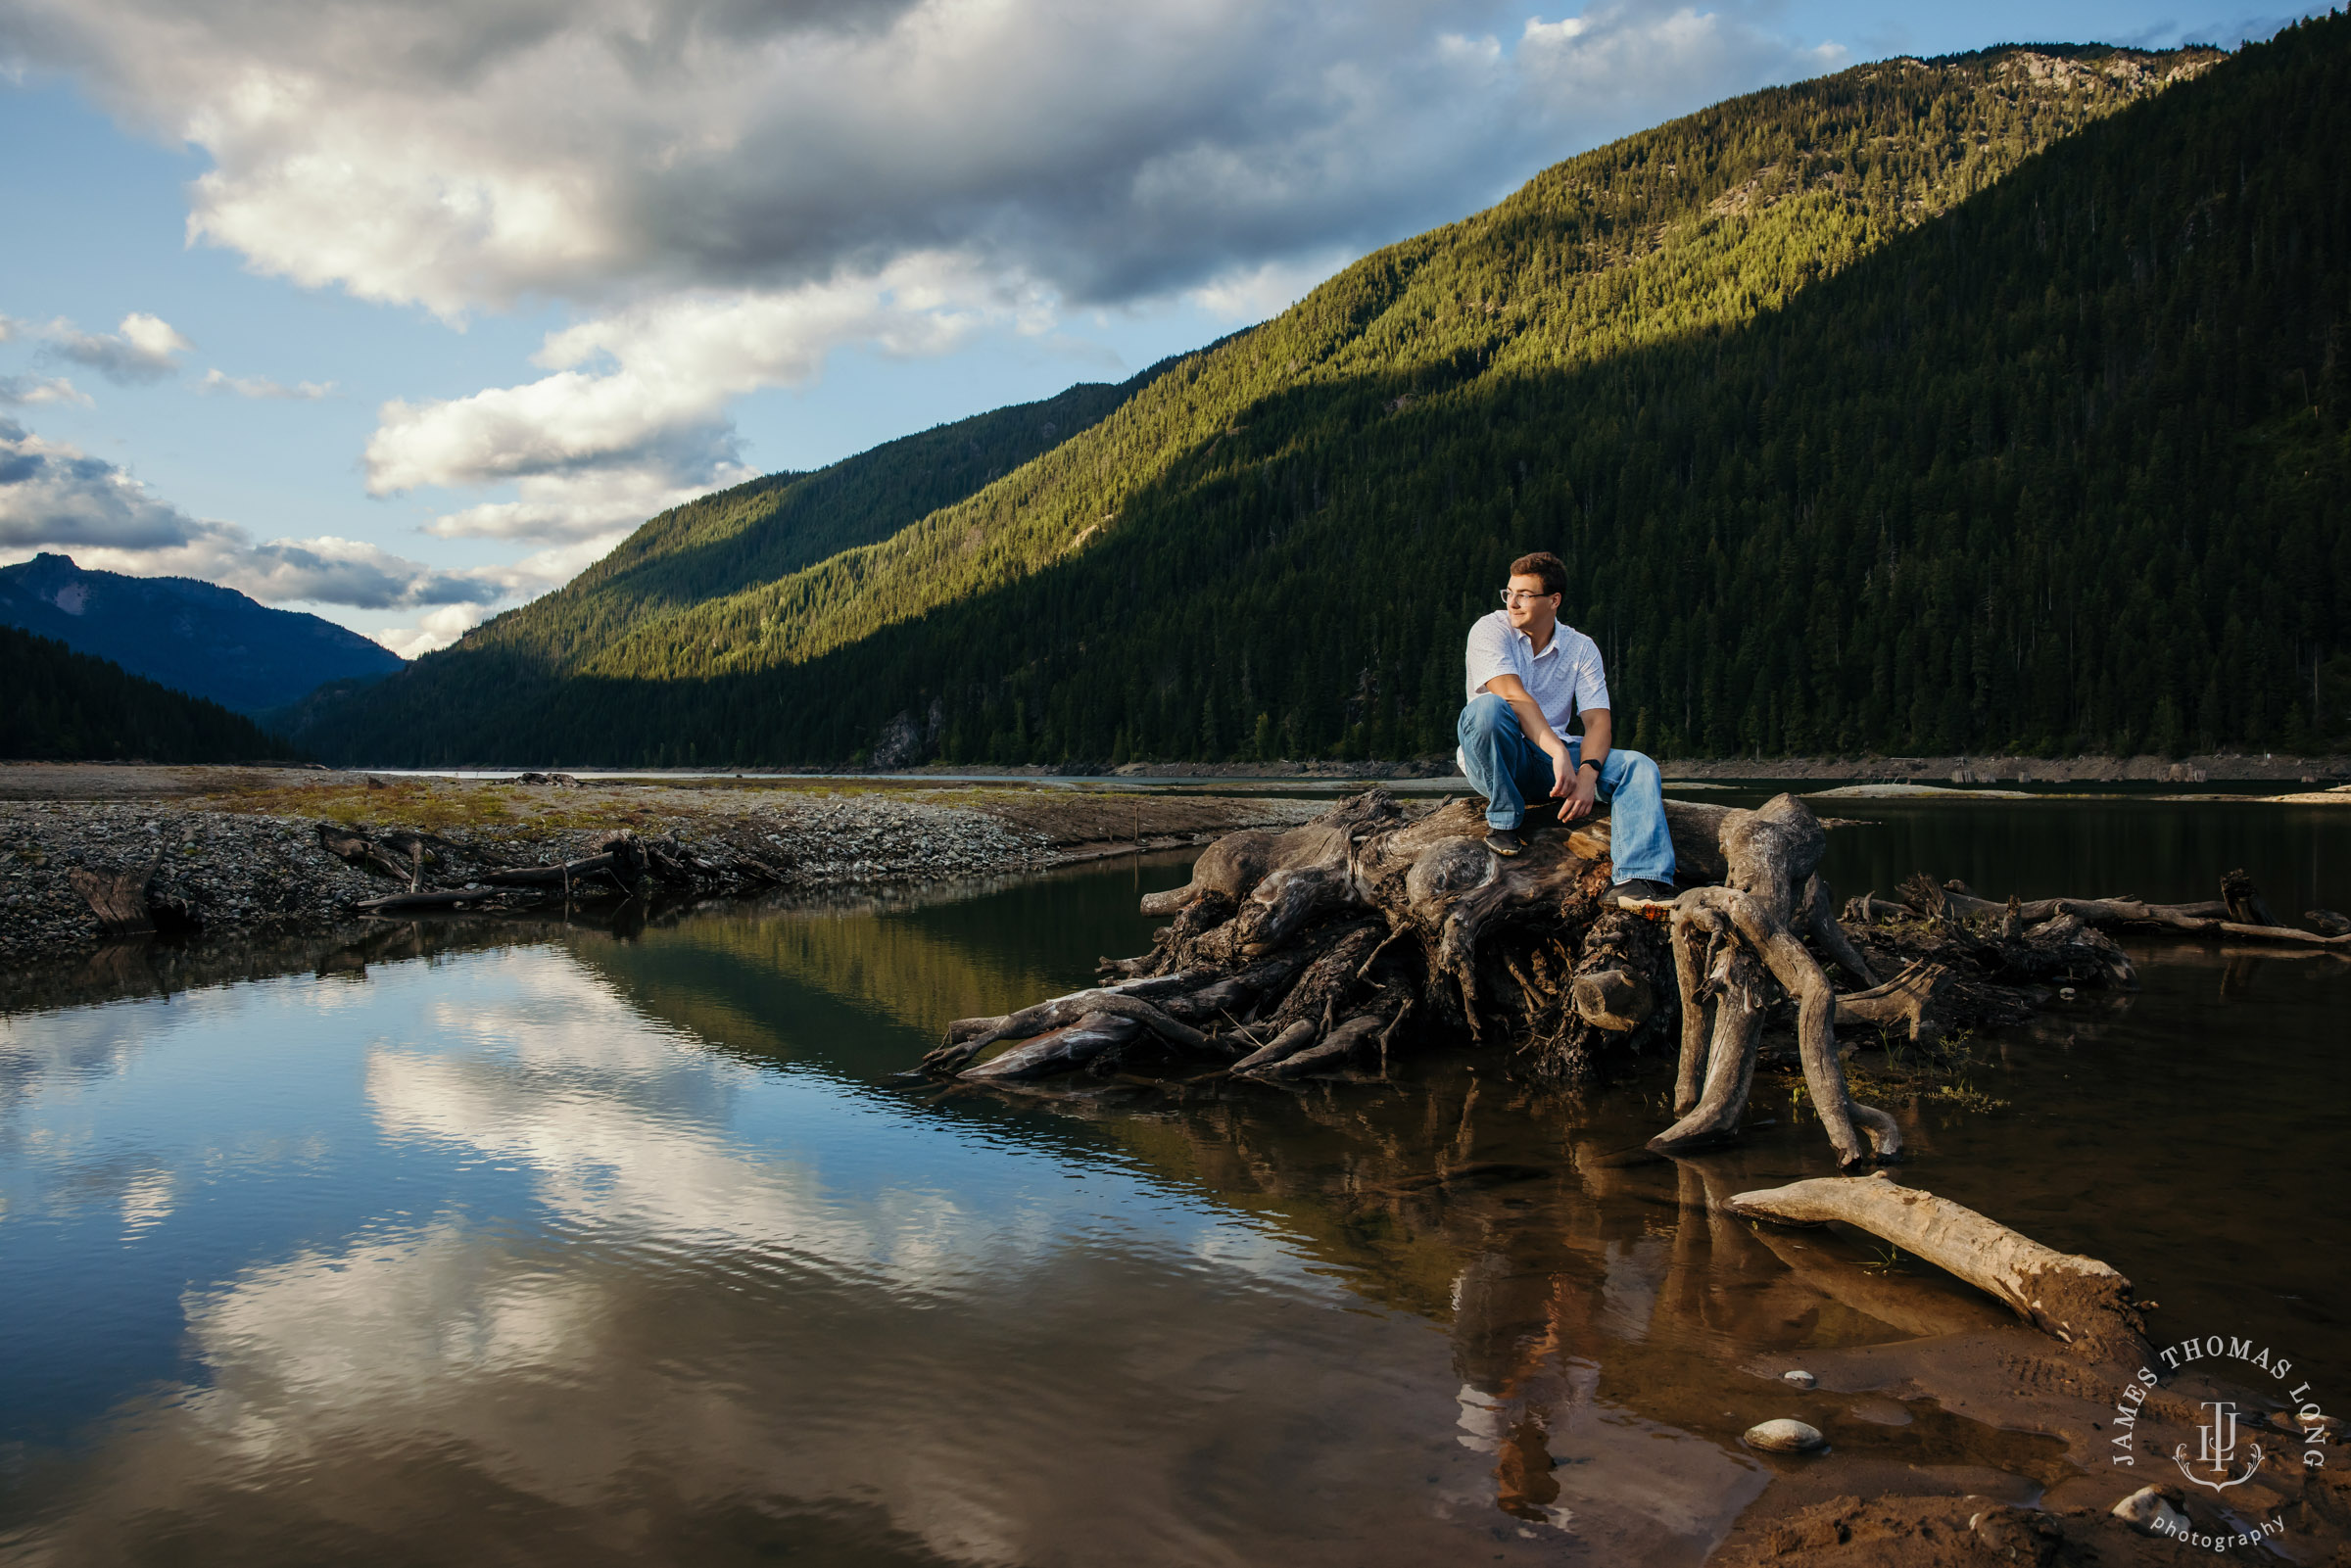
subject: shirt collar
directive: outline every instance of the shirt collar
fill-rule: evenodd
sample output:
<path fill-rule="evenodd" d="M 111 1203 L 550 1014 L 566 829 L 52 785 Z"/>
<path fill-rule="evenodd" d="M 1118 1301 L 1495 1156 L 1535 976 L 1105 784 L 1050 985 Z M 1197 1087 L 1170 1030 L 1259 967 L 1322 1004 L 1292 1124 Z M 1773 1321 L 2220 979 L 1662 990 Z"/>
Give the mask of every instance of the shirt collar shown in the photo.
<path fill-rule="evenodd" d="M 1556 621 L 1553 636 L 1548 644 L 1541 651 L 1534 650 L 1530 635 L 1515 627 L 1506 627 L 1517 639 L 1528 648 L 1530 658 L 1535 659 L 1551 655 L 1559 649 L 1565 627 Z"/>

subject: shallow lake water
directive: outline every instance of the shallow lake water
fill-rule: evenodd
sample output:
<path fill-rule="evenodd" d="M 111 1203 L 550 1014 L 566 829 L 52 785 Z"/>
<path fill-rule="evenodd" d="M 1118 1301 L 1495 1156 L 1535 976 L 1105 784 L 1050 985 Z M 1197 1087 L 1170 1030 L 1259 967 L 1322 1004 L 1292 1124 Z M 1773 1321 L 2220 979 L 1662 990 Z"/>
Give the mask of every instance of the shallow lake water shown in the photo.
<path fill-rule="evenodd" d="M 1752 1421 L 1797 1412 L 1829 1432 L 1845 1491 L 1883 1473 L 2025 1499 L 2064 1477 L 2063 1445 L 1918 1402 L 1787 1393 L 1775 1376 L 1809 1351 L 1999 1319 L 1971 1294 L 1829 1241 L 1796 1247 L 1706 1216 L 1705 1196 L 1827 1171 L 1819 1130 L 1760 1086 L 1747 1142 L 1703 1163 L 1619 1168 L 1606 1161 L 1662 1124 L 1655 1075 L 1581 1099 L 1511 1081 L 1468 1056 L 1418 1063 L 1395 1082 L 1163 1098 L 1121 1087 L 1032 1097 L 896 1083 L 948 1019 L 1066 991 L 1149 939 L 1136 895 L 1182 880 L 1186 860 L 1166 856 L 997 885 L 686 915 L 634 933 L 457 922 L 391 928 L 367 950 L 273 977 L 0 1018 L 0 1562 L 1695 1563 L 1785 1466 L 1740 1445 Z M 1970 1084 L 2003 1108 L 1910 1112 L 1910 1179 L 2124 1269 L 2167 1334 L 2216 1325 L 2289 1343 L 2316 1376 L 2351 1388 L 2351 1248 L 2327 1179 L 2351 1118 L 2351 963 L 2130 939 L 2145 988 L 2083 1001 L 1985 1041 Z M 2225 803 L 1837 801 L 1830 876 L 1848 894 L 1926 869 L 1980 891 L 2207 898 L 2228 868 L 2248 868 L 2279 911 L 2351 906 L 2351 814 Z"/>

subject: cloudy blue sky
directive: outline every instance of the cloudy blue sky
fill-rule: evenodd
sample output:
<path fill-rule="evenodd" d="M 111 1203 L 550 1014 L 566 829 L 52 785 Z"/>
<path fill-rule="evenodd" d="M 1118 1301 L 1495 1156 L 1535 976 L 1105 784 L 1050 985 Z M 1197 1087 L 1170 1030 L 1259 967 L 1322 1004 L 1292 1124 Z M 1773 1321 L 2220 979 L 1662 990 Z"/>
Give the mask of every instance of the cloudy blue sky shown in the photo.
<path fill-rule="evenodd" d="M 760 472 L 814 466 L 928 425 L 1131 370 L 1273 312 L 1355 255 L 1488 205 L 1548 163 L 1730 95 L 1893 54 L 1935 54 L 2013 41 L 2221 42 L 2265 36 L 2300 9 L 2054 0 L 1943 6 L 1841 0 L 1541 5 L 1427 0 L 0 0 L 0 189 L 15 237 L 0 254 L 0 563 L 51 548 L 115 571 L 196 575 L 349 624 L 408 654 L 445 643 L 494 610 L 558 585 L 665 504 Z"/>

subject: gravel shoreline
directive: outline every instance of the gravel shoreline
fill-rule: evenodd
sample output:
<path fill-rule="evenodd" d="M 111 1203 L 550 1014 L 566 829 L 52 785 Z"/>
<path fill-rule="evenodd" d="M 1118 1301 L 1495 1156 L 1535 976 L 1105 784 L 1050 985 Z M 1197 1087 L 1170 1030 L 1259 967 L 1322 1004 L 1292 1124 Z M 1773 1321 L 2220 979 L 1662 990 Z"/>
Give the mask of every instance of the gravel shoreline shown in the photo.
<path fill-rule="evenodd" d="M 491 871 L 587 859 L 619 835 L 655 845 L 692 870 L 678 896 L 830 889 L 1003 875 L 1137 849 L 1176 847 L 1243 826 L 1293 824 L 1319 810 L 1316 802 L 1234 798 L 1160 800 L 1021 791 L 968 791 L 969 805 L 904 792 L 837 793 L 776 788 L 691 791 L 639 787 L 542 789 L 512 808 L 513 788 L 435 782 L 418 789 L 390 790 L 366 831 L 378 839 L 405 826 L 451 847 L 425 885 L 463 888 Z M 282 788 L 192 798 L 0 800 L 0 966 L 92 950 L 104 939 L 96 914 L 71 878 L 76 868 L 105 876 L 156 865 L 149 904 L 183 919 L 191 935 L 269 940 L 328 931 L 361 917 L 360 903 L 406 890 L 385 873 L 352 866 L 322 844 L 319 825 L 353 823 L 352 790 L 366 788 L 362 775 L 317 785 L 315 802 Z M 513 814 L 504 820 L 451 820 L 488 814 L 490 804 Z"/>

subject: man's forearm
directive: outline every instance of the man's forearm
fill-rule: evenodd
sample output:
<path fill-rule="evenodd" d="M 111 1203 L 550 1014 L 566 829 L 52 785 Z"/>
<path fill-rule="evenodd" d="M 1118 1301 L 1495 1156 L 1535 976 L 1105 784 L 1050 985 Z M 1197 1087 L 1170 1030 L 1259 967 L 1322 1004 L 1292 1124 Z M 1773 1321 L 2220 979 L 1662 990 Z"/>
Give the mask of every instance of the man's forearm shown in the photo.
<path fill-rule="evenodd" d="M 1567 756 L 1567 744 L 1552 730 L 1539 705 L 1530 697 L 1510 697 L 1511 706 L 1526 737 L 1556 760 Z"/>
<path fill-rule="evenodd" d="M 1500 675 L 1485 683 L 1480 689 L 1482 692 L 1502 697 L 1510 706 L 1526 738 L 1552 757 L 1556 763 L 1563 763 L 1568 754 L 1566 742 L 1553 731 L 1539 704 L 1515 676 Z"/>
<path fill-rule="evenodd" d="M 1598 767 L 1612 750 L 1612 715 L 1608 710 L 1593 709 L 1582 712 L 1583 735 L 1580 749 L 1580 764 Z"/>

